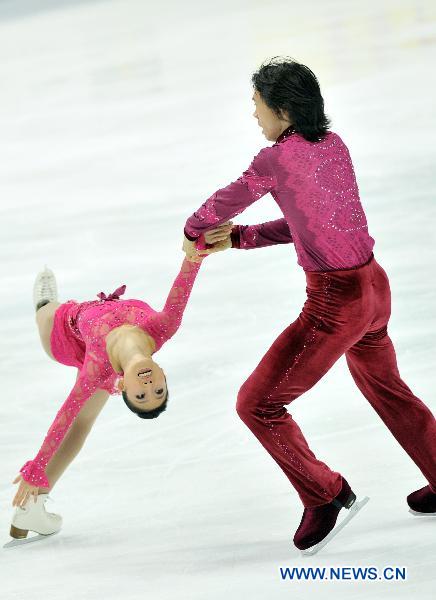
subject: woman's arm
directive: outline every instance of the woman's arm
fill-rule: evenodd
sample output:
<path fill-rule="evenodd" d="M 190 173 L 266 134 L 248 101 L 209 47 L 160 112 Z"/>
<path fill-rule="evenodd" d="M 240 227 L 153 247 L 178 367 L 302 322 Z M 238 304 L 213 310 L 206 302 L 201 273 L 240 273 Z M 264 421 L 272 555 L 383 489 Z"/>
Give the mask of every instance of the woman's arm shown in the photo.
<path fill-rule="evenodd" d="M 49 493 L 66 469 L 82 448 L 97 417 L 109 397 L 109 392 L 98 389 L 88 400 L 72 424 L 62 441 L 57 451 L 49 461 L 45 470 L 46 475 L 50 483 L 50 487 L 34 486 L 23 479 L 21 474 L 16 479 L 15 483 L 21 482 L 13 500 L 13 506 L 25 505 L 30 494 L 35 496 L 39 493 Z"/>
<path fill-rule="evenodd" d="M 185 224 L 184 233 L 187 239 L 193 241 L 208 230 L 215 227 L 237 215 L 254 202 L 275 188 L 276 184 L 276 178 L 270 166 L 269 156 L 272 150 L 270 146 L 262 149 L 254 158 L 250 165 L 236 181 L 217 191 L 201 205 L 201 207 L 188 218 Z"/>
<path fill-rule="evenodd" d="M 159 314 L 161 321 L 161 326 L 164 327 L 164 332 L 167 339 L 175 334 L 181 323 L 183 314 L 192 290 L 194 283 L 201 265 L 202 260 L 198 263 L 190 261 L 185 257 L 182 263 L 181 269 L 176 277 L 170 290 L 162 310 Z"/>
<path fill-rule="evenodd" d="M 69 429 L 56 453 L 52 457 L 48 463 L 45 472 L 50 484 L 50 488 L 44 488 L 45 493 L 51 490 L 69 465 L 77 455 L 83 446 L 97 418 L 108 399 L 110 394 L 105 390 L 98 389 L 86 402 Z"/>
<path fill-rule="evenodd" d="M 106 365 L 102 366 L 88 354 L 87 354 L 74 386 L 66 400 L 58 412 L 50 428 L 38 453 L 34 459 L 26 462 L 20 470 L 24 480 L 32 485 L 40 487 L 50 487 L 51 483 L 47 477 L 45 470 L 49 462 L 57 451 L 69 429 L 79 414 L 86 401 L 91 398 L 107 377 L 109 373 L 105 373 Z"/>
<path fill-rule="evenodd" d="M 158 349 L 169 339 L 175 334 L 181 323 L 182 317 L 203 259 L 198 262 L 193 262 L 184 257 L 181 268 L 172 285 L 162 310 L 147 318 L 143 325 L 146 330 L 154 339 Z"/>

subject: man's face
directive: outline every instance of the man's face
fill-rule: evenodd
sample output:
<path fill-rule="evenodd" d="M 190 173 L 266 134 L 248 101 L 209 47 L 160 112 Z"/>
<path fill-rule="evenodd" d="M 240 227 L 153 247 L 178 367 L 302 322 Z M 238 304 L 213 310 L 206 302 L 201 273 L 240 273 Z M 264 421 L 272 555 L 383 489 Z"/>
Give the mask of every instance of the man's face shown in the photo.
<path fill-rule="evenodd" d="M 257 119 L 259 124 L 262 128 L 263 135 L 270 141 L 275 141 L 284 130 L 291 125 L 291 122 L 286 115 L 282 114 L 284 118 L 280 118 L 266 105 L 258 91 L 255 89 L 252 99 L 255 104 L 255 109 L 253 116 Z"/>

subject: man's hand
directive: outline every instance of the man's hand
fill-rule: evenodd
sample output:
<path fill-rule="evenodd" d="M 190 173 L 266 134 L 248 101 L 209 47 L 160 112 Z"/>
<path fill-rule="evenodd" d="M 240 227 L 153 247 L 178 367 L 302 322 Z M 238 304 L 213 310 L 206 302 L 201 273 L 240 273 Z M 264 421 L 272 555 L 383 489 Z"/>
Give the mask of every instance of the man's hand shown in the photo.
<path fill-rule="evenodd" d="M 196 247 L 196 241 L 188 240 L 184 235 L 184 238 L 182 250 L 185 252 L 188 259 L 193 262 L 201 262 L 205 256 L 209 254 L 231 248 L 231 239 L 230 234 L 233 226 L 233 222 L 229 221 L 222 224 L 218 227 L 212 230 L 207 231 L 204 235 L 205 242 L 208 244 L 213 244 L 212 248 L 207 248 L 199 251 Z"/>
<path fill-rule="evenodd" d="M 213 244 L 220 241 L 226 240 L 230 235 L 233 225 L 233 221 L 229 221 L 224 223 L 215 229 L 205 232 L 204 237 L 207 244 Z"/>
<path fill-rule="evenodd" d="M 214 243 L 213 247 L 205 250 L 200 251 L 209 254 L 231 248 L 232 244 L 230 234 L 226 237 L 226 238 L 221 241 Z"/>

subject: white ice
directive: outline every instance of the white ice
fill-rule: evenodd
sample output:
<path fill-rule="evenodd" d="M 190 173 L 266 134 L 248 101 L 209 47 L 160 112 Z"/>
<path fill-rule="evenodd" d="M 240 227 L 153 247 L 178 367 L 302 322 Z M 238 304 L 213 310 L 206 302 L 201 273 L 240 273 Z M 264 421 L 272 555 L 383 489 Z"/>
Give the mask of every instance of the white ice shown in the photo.
<path fill-rule="evenodd" d="M 52 1 L 9 0 L 0 2 L 1 307 L 0 312 L 1 426 L 0 531 L 7 542 L 15 487 L 11 484 L 21 466 L 35 455 L 54 416 L 71 387 L 76 372 L 50 361 L 40 347 L 30 298 L 34 276 L 45 263 L 56 272 L 62 299 L 84 300 L 127 283 L 126 297 L 140 297 L 159 310 L 183 259 L 182 234 L 185 221 L 213 192 L 236 179 L 266 142 L 252 114 L 250 74 L 268 57 L 286 54 L 310 66 L 318 76 L 333 130 L 340 134 L 350 149 L 377 259 L 390 276 L 393 309 L 388 331 L 395 344 L 401 377 L 435 413 L 435 208 L 436 4 L 425 0 L 346 1 L 174 0 Z M 369 505 L 316 557 L 302 557 L 291 541 L 302 514 L 302 503 L 282 472 L 235 413 L 237 391 L 281 331 L 297 317 L 305 298 L 305 279 L 291 244 L 250 251 L 232 250 L 211 256 L 204 261 L 179 331 L 156 357 L 167 373 L 171 397 L 168 411 L 152 422 L 142 421 L 127 411 L 120 397 L 111 397 L 82 451 L 53 490 L 48 508 L 63 514 L 63 532 L 43 542 L 0 552 L 0 594 L 2 599 L 107 599 L 210 600 L 328 598 L 435 598 L 435 520 L 409 515 L 405 496 L 427 482 L 354 385 L 343 356 L 315 387 L 289 407 L 318 458 L 343 473 L 359 496 L 370 495 Z M 407 566 L 408 581 L 281 582 L 279 566 Z M 278 207 L 268 195 L 233 220 L 237 223 L 254 223 L 282 216 Z"/>

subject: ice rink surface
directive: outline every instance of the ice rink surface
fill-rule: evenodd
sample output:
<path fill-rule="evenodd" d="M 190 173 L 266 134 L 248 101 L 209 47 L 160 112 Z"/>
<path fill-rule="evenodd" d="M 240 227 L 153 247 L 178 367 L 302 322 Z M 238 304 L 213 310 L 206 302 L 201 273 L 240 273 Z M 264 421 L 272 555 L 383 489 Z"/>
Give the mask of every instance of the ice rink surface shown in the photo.
<path fill-rule="evenodd" d="M 261 147 L 268 145 L 253 115 L 250 75 L 266 58 L 284 54 L 308 65 L 318 77 L 332 127 L 350 148 L 376 258 L 390 276 L 393 309 L 388 331 L 395 344 L 400 373 L 412 390 L 435 412 L 435 250 L 436 4 L 428 1 L 374 0 L 358 3 L 344 0 L 183 2 L 136 0 L 45 2 L 0 1 L 0 165 L 1 264 L 0 365 L 3 391 L 0 406 L 1 438 L 0 521 L 3 543 L 7 541 L 15 491 L 12 481 L 25 461 L 33 458 L 75 379 L 75 371 L 50 361 L 40 348 L 31 301 L 34 276 L 46 262 L 56 273 L 61 299 L 86 300 L 126 282 L 126 298 L 141 298 L 160 310 L 184 256 L 181 247 L 185 220 L 215 191 L 238 178 Z M 302 504 L 285 476 L 238 417 L 235 408 L 237 392 L 279 333 L 298 316 L 305 299 L 305 280 L 292 244 L 247 251 L 229 250 L 204 260 L 179 331 L 155 358 L 167 373 L 170 394 L 169 409 L 155 421 L 141 421 L 126 409 L 120 397 L 111 397 L 80 454 L 53 490 L 47 509 L 64 515 L 62 533 L 40 543 L 0 552 L 0 594 L 2 599 L 212 600 L 325 599 L 434 599 L 436 520 L 409 515 L 404 497 L 427 482 L 354 385 L 343 356 L 317 385 L 289 406 L 317 457 L 345 475 L 357 494 L 372 498 L 366 508 L 317 557 L 303 558 L 291 542 L 302 513 Z M 407 567 L 408 581 L 281 581 L 280 566 Z M 269 194 L 233 220 L 246 225 L 282 216 Z"/>

